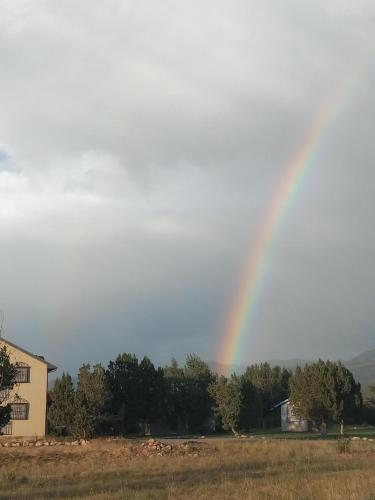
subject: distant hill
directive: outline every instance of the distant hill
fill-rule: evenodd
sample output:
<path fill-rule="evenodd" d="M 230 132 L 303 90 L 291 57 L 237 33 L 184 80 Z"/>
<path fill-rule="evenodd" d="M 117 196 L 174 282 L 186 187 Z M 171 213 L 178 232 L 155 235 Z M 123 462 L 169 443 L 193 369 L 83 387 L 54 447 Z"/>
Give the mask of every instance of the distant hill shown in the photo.
<path fill-rule="evenodd" d="M 228 375 L 228 373 L 236 373 L 238 376 L 244 373 L 246 369 L 246 365 L 230 365 L 229 370 L 227 365 L 217 362 L 212 361 L 208 361 L 207 363 L 210 369 L 214 372 L 220 375 Z M 272 366 L 281 366 L 282 368 L 293 369 L 297 366 L 303 366 L 310 361 L 298 359 L 291 359 L 289 360 L 268 360 L 267 362 Z"/>
<path fill-rule="evenodd" d="M 207 363 L 211 371 L 218 374 L 219 375 L 228 375 L 228 373 L 237 373 L 235 374 L 240 375 L 245 372 L 246 368 L 245 366 L 237 365 L 226 365 L 218 362 L 212 361 L 208 361 Z"/>
<path fill-rule="evenodd" d="M 268 363 L 272 366 L 279 366 L 283 368 L 291 369 L 292 370 L 296 368 L 298 366 L 302 367 L 306 364 L 312 361 L 310 360 L 296 358 L 292 359 L 284 360 L 269 360 Z"/>
<path fill-rule="evenodd" d="M 365 352 L 349 360 L 343 360 L 342 362 L 353 374 L 356 381 L 360 382 L 364 391 L 371 385 L 375 385 L 375 349 Z M 295 359 L 283 360 L 268 360 L 267 362 L 272 366 L 280 366 L 288 369 L 293 370 L 298 366 L 303 366 L 307 363 L 312 362 L 311 360 L 307 360 L 296 358 Z M 227 375 L 228 371 L 228 366 L 217 362 L 208 362 L 210 369 L 220 375 L 222 374 Z M 230 368 L 229 373 L 235 373 L 239 375 L 245 372 L 246 367 L 239 365 L 232 365 Z"/>
<path fill-rule="evenodd" d="M 228 373 L 236 373 L 238 376 L 244 373 L 246 369 L 246 365 L 230 365 L 230 369 L 228 371 L 228 365 L 212 361 L 207 362 L 210 369 L 214 372 L 220 375 L 228 375 Z M 295 369 L 296 366 L 303 366 L 310 361 L 299 359 L 292 359 L 288 360 L 266 360 L 272 366 L 279 366 L 283 368 L 291 369 Z M 256 363 L 262 363 L 260 361 Z"/>
<path fill-rule="evenodd" d="M 365 352 L 349 360 L 342 360 L 342 362 L 353 374 L 355 380 L 361 383 L 363 390 L 366 390 L 370 385 L 375 384 L 375 349 Z M 303 366 L 310 361 L 298 359 L 286 360 L 288 361 L 274 360 L 268 362 L 273 366 L 278 365 L 290 369 L 295 369 L 296 366 Z"/>
<path fill-rule="evenodd" d="M 355 379 L 360 382 L 364 390 L 370 385 L 375 385 L 375 349 L 364 352 L 359 355 L 348 361 L 342 363 L 353 373 Z"/>

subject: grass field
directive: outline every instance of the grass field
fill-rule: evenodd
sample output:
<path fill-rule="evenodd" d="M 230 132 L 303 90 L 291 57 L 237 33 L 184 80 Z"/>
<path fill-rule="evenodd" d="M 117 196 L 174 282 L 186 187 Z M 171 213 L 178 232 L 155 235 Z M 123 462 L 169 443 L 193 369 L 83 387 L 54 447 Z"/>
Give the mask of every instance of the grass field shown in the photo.
<path fill-rule="evenodd" d="M 358 440 L 350 443 L 350 453 L 338 454 L 337 442 L 330 440 L 283 440 L 266 437 L 249 439 L 214 439 L 198 440 L 195 446 L 197 453 L 165 456 L 138 456 L 135 450 L 139 449 L 139 442 L 132 440 L 95 440 L 85 447 L 0 448 L 0 499 L 84 498 L 107 499 L 111 498 L 126 499 L 202 499 L 206 498 L 225 499 L 346 499 L 375 500 L 375 442 Z"/>
<path fill-rule="evenodd" d="M 251 434 L 257 436 L 264 436 L 268 438 L 279 439 L 295 439 L 299 440 L 303 439 L 314 440 L 316 439 L 321 440 L 321 436 L 319 433 L 307 432 L 303 433 L 299 432 L 298 433 L 288 432 L 289 433 L 280 432 L 280 428 L 261 429 L 252 431 Z M 354 436 L 367 437 L 375 440 L 375 428 L 366 426 L 345 426 L 345 435 L 350 436 Z M 327 430 L 327 434 L 325 439 L 331 439 L 336 440 L 340 435 L 340 427 L 337 425 L 331 425 Z"/>

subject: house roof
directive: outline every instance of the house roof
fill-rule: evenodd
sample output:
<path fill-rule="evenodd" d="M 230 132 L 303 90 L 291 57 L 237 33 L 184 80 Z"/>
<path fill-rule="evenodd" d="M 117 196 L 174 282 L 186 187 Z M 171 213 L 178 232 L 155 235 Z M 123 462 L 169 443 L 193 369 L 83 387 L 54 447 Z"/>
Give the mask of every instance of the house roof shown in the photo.
<path fill-rule="evenodd" d="M 11 347 L 12 347 L 18 350 L 47 365 L 48 372 L 51 372 L 57 370 L 57 366 L 56 366 L 51 363 L 47 362 L 44 358 L 44 357 L 36 355 L 32 353 L 2 337 L 0 337 L 0 342 L 3 342 Z"/>

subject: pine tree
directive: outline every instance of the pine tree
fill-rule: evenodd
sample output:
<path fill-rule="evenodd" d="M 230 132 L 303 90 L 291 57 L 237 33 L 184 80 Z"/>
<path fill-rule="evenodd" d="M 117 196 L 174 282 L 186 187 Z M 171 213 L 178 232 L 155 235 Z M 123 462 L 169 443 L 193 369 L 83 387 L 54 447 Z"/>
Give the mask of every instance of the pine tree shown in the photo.
<path fill-rule="evenodd" d="M 108 399 L 109 394 L 105 370 L 99 363 L 92 368 L 89 364 L 84 364 L 79 370 L 77 387 L 74 400 L 73 434 L 78 437 L 91 437 L 95 434 L 100 432 L 100 426 Z"/>
<path fill-rule="evenodd" d="M 61 377 L 56 379 L 53 388 L 49 393 L 48 421 L 50 430 L 53 432 L 71 432 L 75 413 L 75 392 L 72 379 L 69 373 L 63 373 Z"/>
<path fill-rule="evenodd" d="M 126 432 L 134 432 L 138 431 L 139 415 L 139 362 L 135 355 L 124 353 L 117 356 L 116 361 L 110 361 L 106 373 L 110 394 L 109 411 L 120 421 L 121 431 Z"/>
<path fill-rule="evenodd" d="M 240 378 L 241 385 L 242 403 L 240 415 L 240 426 L 244 429 L 249 429 L 253 427 L 261 427 L 263 423 L 263 403 L 262 392 L 254 386 L 250 380 L 243 374 Z"/>
<path fill-rule="evenodd" d="M 324 361 L 320 360 L 318 362 L 305 365 L 304 368 L 297 368 L 290 380 L 290 399 L 294 409 L 295 414 L 303 418 L 314 421 L 318 424 L 323 421 L 329 420 L 334 422 L 349 421 L 354 421 L 359 418 L 362 406 L 361 386 L 355 382 L 352 373 L 339 362 Z"/>
<path fill-rule="evenodd" d="M 215 377 L 206 363 L 194 354 L 189 354 L 186 359 L 184 370 L 185 392 L 185 399 L 184 401 L 187 418 L 189 431 L 203 431 L 208 423 L 208 419 L 213 415 L 212 410 L 213 403 L 212 398 L 208 391 L 209 385 L 215 381 Z"/>
<path fill-rule="evenodd" d="M 375 423 L 375 385 L 368 387 L 368 391 L 366 395 L 365 393 L 364 399 L 363 406 L 363 414 L 364 420 L 367 424 L 374 425 Z"/>
<path fill-rule="evenodd" d="M 166 386 L 163 371 L 161 368 L 155 368 L 155 367 L 148 357 L 144 357 L 139 364 L 139 377 L 137 382 L 139 386 L 138 395 L 138 403 L 137 416 L 143 433 L 149 432 L 150 424 L 157 422 L 165 414 L 166 396 Z"/>
<path fill-rule="evenodd" d="M 89 413 L 89 411 L 87 407 L 76 402 L 75 409 L 72 426 L 72 433 L 75 438 L 91 438 L 95 435 L 96 425 L 95 419 L 93 415 Z"/>
<path fill-rule="evenodd" d="M 187 404 L 187 387 L 184 369 L 178 365 L 176 359 L 172 358 L 170 365 L 165 366 L 163 370 L 166 389 L 166 404 L 165 411 L 166 421 L 173 431 L 177 431 L 182 428 L 185 432 L 188 427 Z"/>
<path fill-rule="evenodd" d="M 280 368 L 279 366 L 272 367 L 267 363 L 262 363 L 249 366 L 242 377 L 245 389 L 247 384 L 247 392 L 253 392 L 255 405 L 253 407 L 253 417 L 258 423 L 257 425 L 265 426 L 265 421 L 269 414 L 270 409 L 277 403 L 288 397 L 288 387 L 291 374 L 288 370 Z M 250 389 L 252 386 L 252 391 Z"/>

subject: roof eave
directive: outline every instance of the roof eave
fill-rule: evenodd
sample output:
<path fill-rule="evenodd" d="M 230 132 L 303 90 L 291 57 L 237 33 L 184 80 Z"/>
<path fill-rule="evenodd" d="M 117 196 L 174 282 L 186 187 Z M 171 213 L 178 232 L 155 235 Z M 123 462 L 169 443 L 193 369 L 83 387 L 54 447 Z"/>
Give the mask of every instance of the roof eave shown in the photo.
<path fill-rule="evenodd" d="M 48 372 L 57 370 L 56 366 L 48 362 L 44 359 L 39 356 L 32 353 L 21 347 L 6 339 L 2 337 L 0 337 L 0 341 L 2 341 L 14 348 L 17 349 L 27 355 L 28 355 L 46 365 L 47 365 L 47 370 L 50 371 Z"/>

